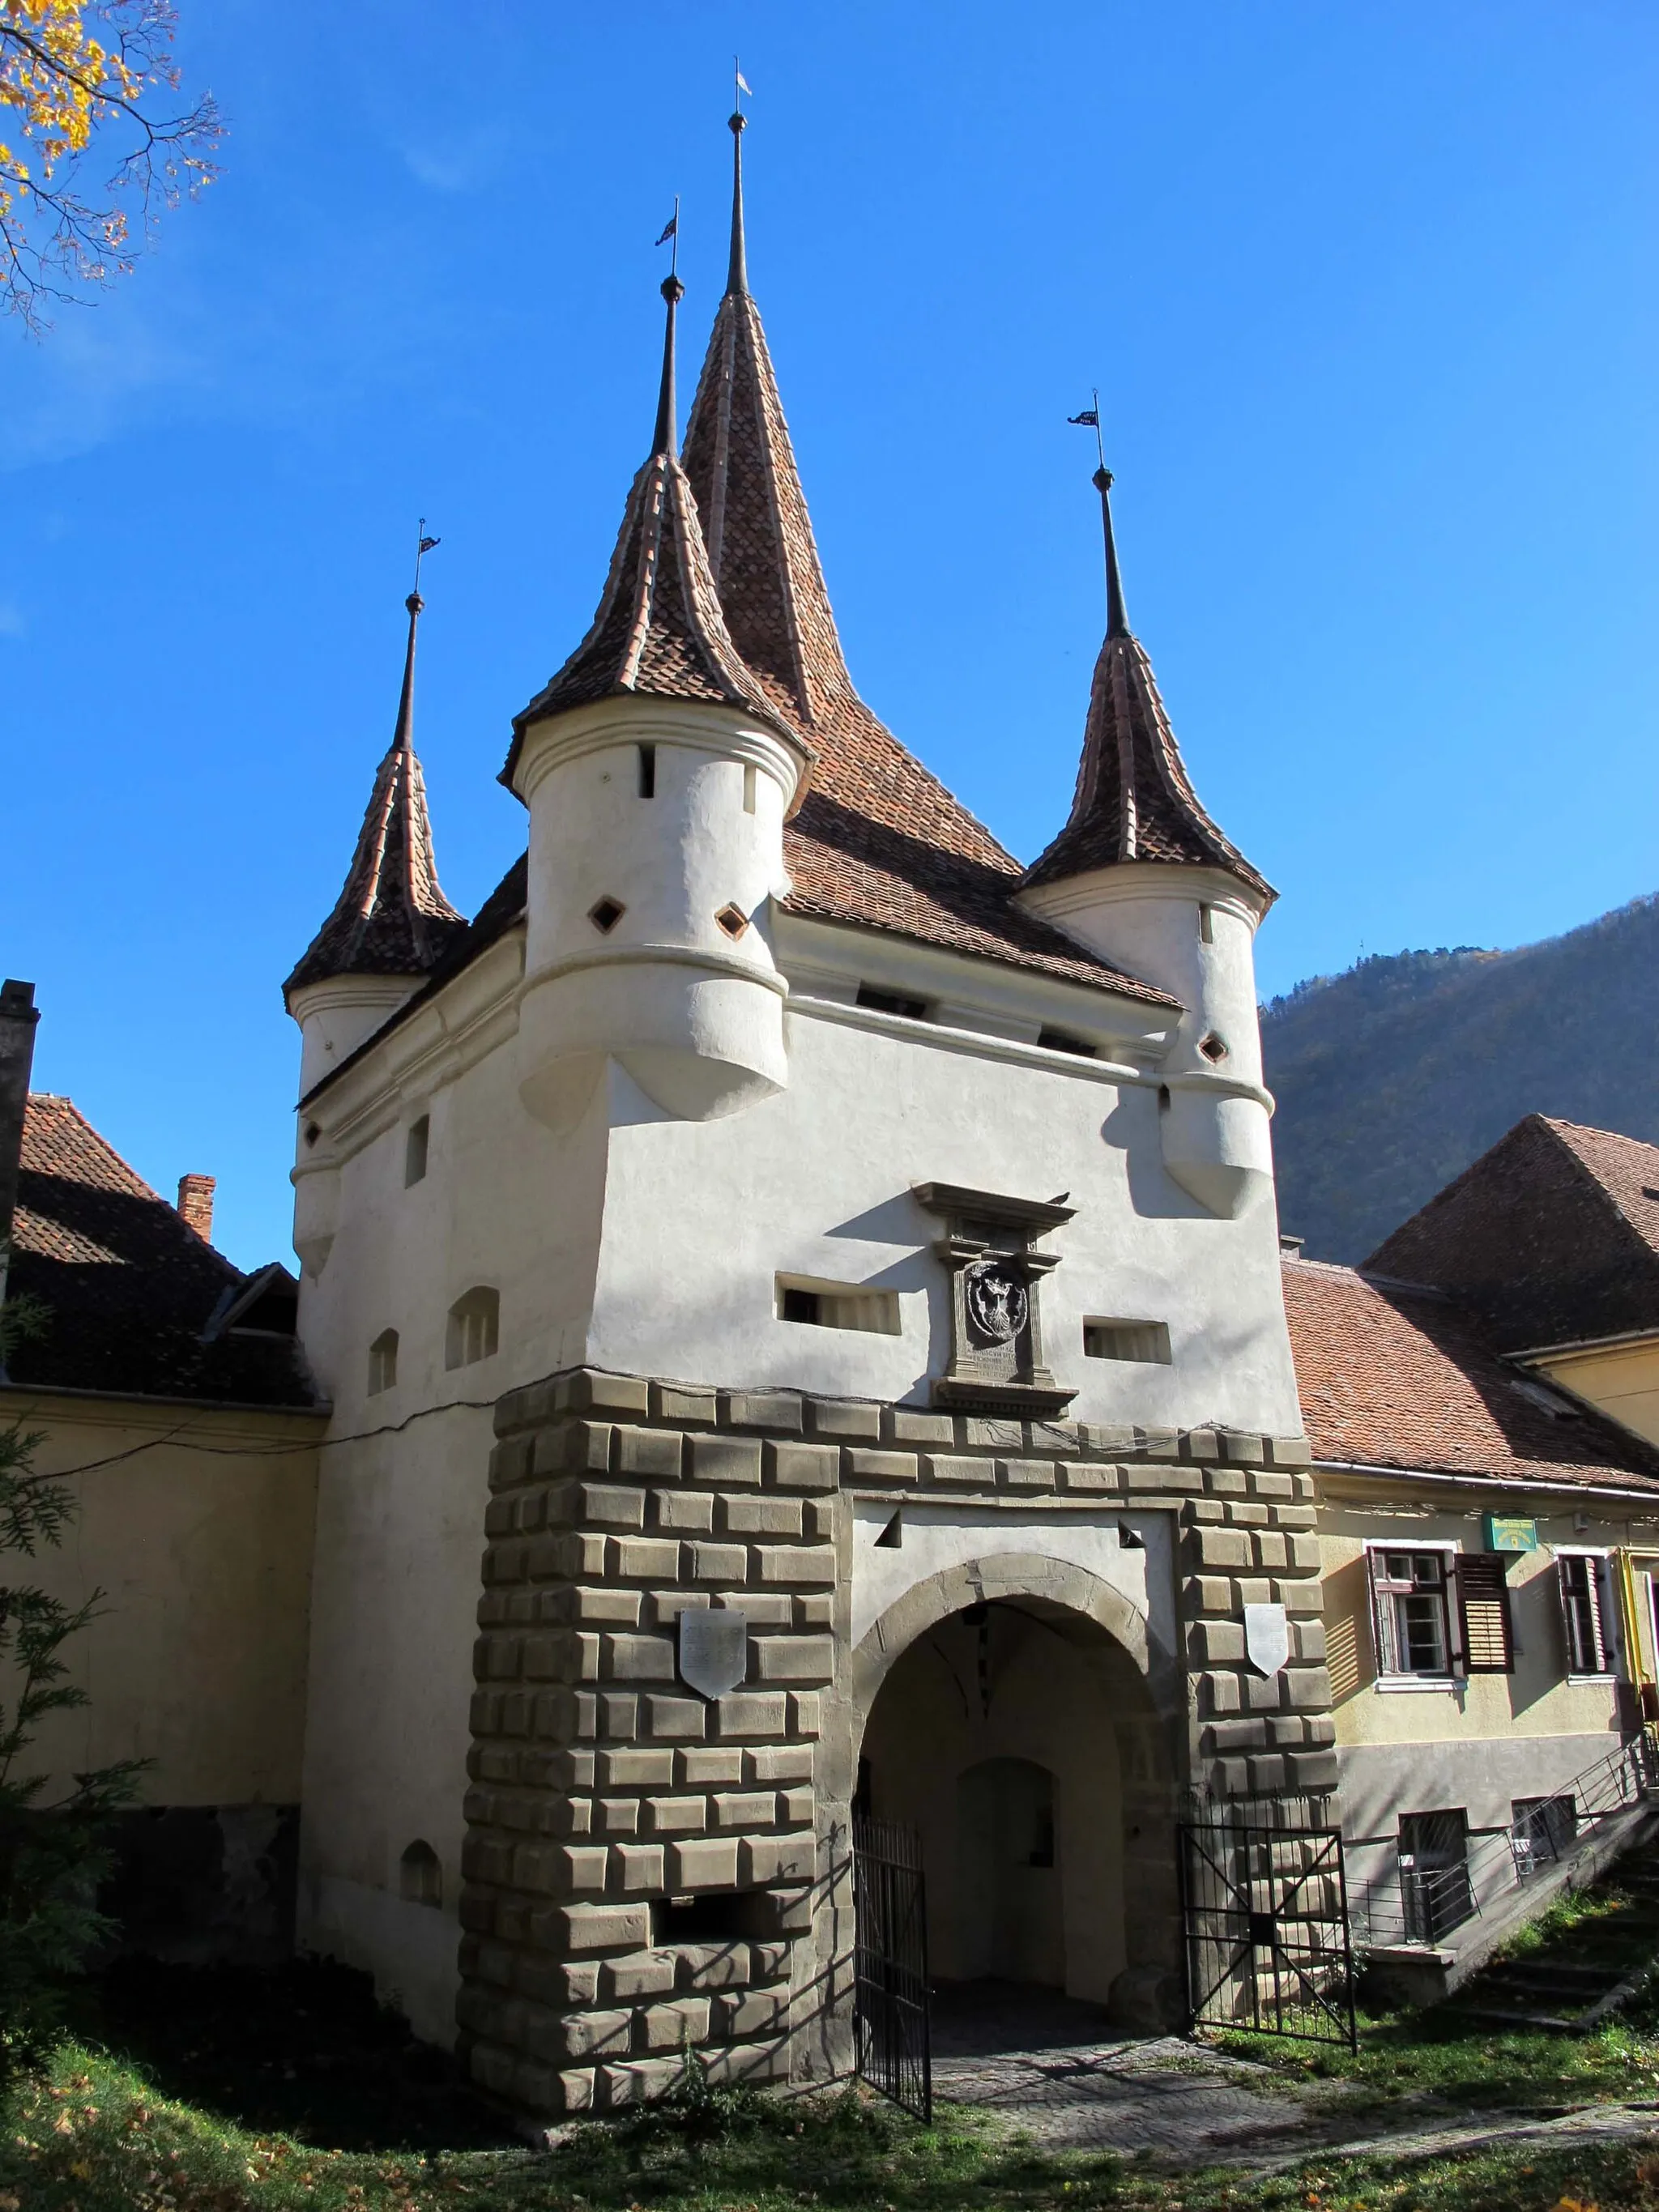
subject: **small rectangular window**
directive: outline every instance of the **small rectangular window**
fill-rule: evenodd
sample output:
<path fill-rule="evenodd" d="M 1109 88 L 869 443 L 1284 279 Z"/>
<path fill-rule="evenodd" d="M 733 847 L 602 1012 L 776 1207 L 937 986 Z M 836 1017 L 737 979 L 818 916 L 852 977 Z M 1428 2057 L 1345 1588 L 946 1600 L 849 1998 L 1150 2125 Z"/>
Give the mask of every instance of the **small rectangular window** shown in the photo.
<path fill-rule="evenodd" d="M 1399 1829 L 1398 1855 L 1407 1940 L 1431 1943 L 1470 1917 L 1475 1906 L 1468 1871 L 1468 1820 L 1464 1808 L 1401 1815 Z"/>
<path fill-rule="evenodd" d="M 1511 1802 L 1510 1845 L 1517 1877 L 1522 1880 L 1557 1862 L 1577 1836 L 1578 1823 L 1576 1800 L 1571 1793 L 1545 1798 L 1525 1798 Z"/>
<path fill-rule="evenodd" d="M 1067 1032 L 1056 1029 L 1044 1028 L 1039 1033 L 1037 1042 L 1040 1048 L 1091 1058 L 1098 1056 L 1096 1046 Z"/>
<path fill-rule="evenodd" d="M 1447 1678 L 1451 1669 L 1450 1619 L 1448 1606 L 1448 1555 L 1439 1550 L 1376 1548 L 1368 1551 L 1379 1675 Z"/>
<path fill-rule="evenodd" d="M 1148 1364 L 1171 1364 L 1172 1357 L 1168 1325 L 1160 1322 L 1086 1318 L 1084 1323 L 1084 1349 L 1086 1357 Z"/>
<path fill-rule="evenodd" d="M 775 1283 L 777 1318 L 783 1322 L 828 1328 L 847 1329 L 895 1335 L 902 1334 L 897 1292 L 890 1291 L 780 1275 Z"/>
<path fill-rule="evenodd" d="M 411 1187 L 424 1179 L 428 1172 L 429 1142 L 429 1116 L 423 1115 L 410 1124 L 406 1134 L 404 1171 L 405 1188 Z"/>
<path fill-rule="evenodd" d="M 377 1395 L 393 1387 L 396 1383 L 398 1335 L 395 1329 L 386 1329 L 369 1346 L 368 1360 L 368 1395 Z"/>
<path fill-rule="evenodd" d="M 751 763 L 744 763 L 743 769 L 743 806 L 745 812 L 751 815 L 757 811 L 757 768 Z"/>
<path fill-rule="evenodd" d="M 1587 1554 L 1557 1555 L 1557 1577 L 1567 1657 L 1567 1673 L 1573 1675 L 1611 1675 L 1614 1671 L 1614 1649 L 1611 1632 L 1604 1559 Z"/>
<path fill-rule="evenodd" d="M 656 746 L 653 744 L 641 744 L 638 748 L 638 793 L 641 798 L 654 798 L 656 792 Z"/>
<path fill-rule="evenodd" d="M 1214 941 L 1213 920 L 1213 909 L 1208 903 L 1201 903 L 1199 908 L 1199 928 L 1200 939 L 1202 943 L 1210 944 Z"/>
<path fill-rule="evenodd" d="M 927 1005 L 925 1000 L 913 998 L 866 984 L 860 984 L 854 1003 L 860 1007 L 920 1021 L 927 1018 Z"/>

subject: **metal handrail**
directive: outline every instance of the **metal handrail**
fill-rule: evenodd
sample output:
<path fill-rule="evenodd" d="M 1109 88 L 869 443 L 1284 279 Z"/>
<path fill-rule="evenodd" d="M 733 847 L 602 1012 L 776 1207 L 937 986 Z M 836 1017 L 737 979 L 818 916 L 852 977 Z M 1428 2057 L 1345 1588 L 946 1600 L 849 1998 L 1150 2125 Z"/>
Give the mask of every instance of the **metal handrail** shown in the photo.
<path fill-rule="evenodd" d="M 1358 1948 L 1377 1948 L 1412 1941 L 1431 1941 L 1482 1913 L 1485 1905 L 1533 1877 L 1541 1865 L 1560 1860 L 1563 1846 L 1553 1805 L 1562 1798 L 1572 1799 L 1576 1835 L 1638 1803 L 1659 1786 L 1659 1730 L 1646 1723 L 1639 1734 L 1598 1759 L 1504 1830 L 1489 1832 L 1455 1865 L 1428 1870 L 1398 1867 L 1355 1888 L 1351 1902 L 1354 1942 Z"/>

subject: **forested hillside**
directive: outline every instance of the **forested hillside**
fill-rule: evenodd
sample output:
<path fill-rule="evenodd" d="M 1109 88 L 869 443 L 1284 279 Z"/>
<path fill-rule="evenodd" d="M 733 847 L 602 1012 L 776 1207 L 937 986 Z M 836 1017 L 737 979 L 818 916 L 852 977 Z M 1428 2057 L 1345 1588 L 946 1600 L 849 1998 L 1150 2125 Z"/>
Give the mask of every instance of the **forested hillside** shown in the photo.
<path fill-rule="evenodd" d="M 1503 954 L 1464 948 L 1367 957 L 1341 975 L 1311 979 L 1263 1009 L 1262 1034 L 1267 1082 L 1279 1102 L 1274 1124 L 1281 1228 L 1304 1239 L 1307 1257 L 1355 1262 L 1525 1114 L 1534 1111 L 1659 1141 L 1659 896 L 1636 902 L 1563 936 Z"/>

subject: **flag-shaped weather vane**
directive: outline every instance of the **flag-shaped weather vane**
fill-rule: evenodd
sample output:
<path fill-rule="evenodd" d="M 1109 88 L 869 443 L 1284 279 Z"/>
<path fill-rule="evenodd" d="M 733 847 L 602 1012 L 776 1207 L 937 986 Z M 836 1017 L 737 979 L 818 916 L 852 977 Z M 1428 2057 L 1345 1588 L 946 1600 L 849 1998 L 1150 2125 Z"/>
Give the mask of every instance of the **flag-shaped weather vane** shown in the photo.
<path fill-rule="evenodd" d="M 679 196 L 676 194 L 673 214 L 654 243 L 659 246 L 665 242 L 672 242 L 671 262 L 671 276 L 677 276 L 678 220 L 680 202 Z"/>
<path fill-rule="evenodd" d="M 1092 405 L 1067 419 L 1069 424 L 1093 428 L 1096 431 L 1098 461 L 1103 472 L 1105 467 L 1099 415 L 1098 392 L 1097 387 L 1092 393 Z"/>
<path fill-rule="evenodd" d="M 738 55 L 733 56 L 734 76 L 734 107 L 738 112 L 741 112 L 742 97 L 745 94 L 752 97 L 752 88 L 741 70 Z"/>
<path fill-rule="evenodd" d="M 421 565 L 424 556 L 441 544 L 439 537 L 426 535 L 426 518 L 420 517 L 417 523 L 417 544 L 415 565 L 414 588 L 416 596 L 419 591 Z"/>

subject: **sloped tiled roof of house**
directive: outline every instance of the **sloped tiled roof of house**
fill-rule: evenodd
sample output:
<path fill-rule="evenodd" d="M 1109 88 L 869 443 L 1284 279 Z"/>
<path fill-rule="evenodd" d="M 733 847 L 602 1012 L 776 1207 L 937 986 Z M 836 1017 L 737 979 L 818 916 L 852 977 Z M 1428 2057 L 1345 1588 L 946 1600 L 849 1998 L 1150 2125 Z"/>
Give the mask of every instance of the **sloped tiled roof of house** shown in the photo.
<path fill-rule="evenodd" d="M 1443 1285 L 1476 1306 L 1496 1341 L 1509 1351 L 1659 1328 L 1659 1146 L 1534 1114 L 1523 1120 L 1390 1236 L 1364 1264 L 1371 1272 Z"/>
<path fill-rule="evenodd" d="M 1443 1293 L 1323 1263 L 1286 1259 L 1283 1269 L 1286 1314 L 1306 1433 L 1317 1461 L 1390 1469 L 1659 1490 L 1659 1450 L 1547 1386 L 1530 1380 L 1503 1358 L 1474 1313 Z"/>
<path fill-rule="evenodd" d="M 8 1292 L 38 1297 L 48 1311 L 45 1334 L 18 1346 L 8 1363 L 13 1383 L 288 1407 L 310 1406 L 315 1398 L 293 1338 L 228 1331 L 204 1342 L 204 1333 L 250 1281 L 137 1176 L 67 1097 L 36 1093 L 27 1102 Z"/>

